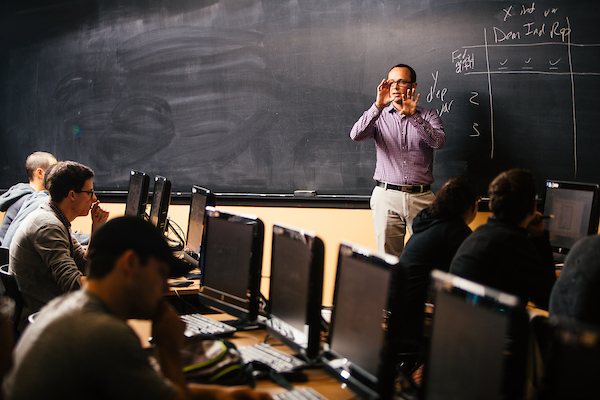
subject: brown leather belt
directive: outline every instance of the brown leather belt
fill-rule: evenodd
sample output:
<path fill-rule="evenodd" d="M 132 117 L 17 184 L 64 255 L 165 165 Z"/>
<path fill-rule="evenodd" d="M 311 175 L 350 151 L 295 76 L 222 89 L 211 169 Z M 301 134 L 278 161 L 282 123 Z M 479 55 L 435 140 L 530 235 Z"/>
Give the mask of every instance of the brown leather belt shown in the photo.
<path fill-rule="evenodd" d="M 400 191 L 414 194 L 417 193 L 422 193 L 430 190 L 430 184 L 422 185 L 398 185 L 392 184 L 376 181 L 376 185 L 383 188 L 387 190 L 388 189 Z"/>

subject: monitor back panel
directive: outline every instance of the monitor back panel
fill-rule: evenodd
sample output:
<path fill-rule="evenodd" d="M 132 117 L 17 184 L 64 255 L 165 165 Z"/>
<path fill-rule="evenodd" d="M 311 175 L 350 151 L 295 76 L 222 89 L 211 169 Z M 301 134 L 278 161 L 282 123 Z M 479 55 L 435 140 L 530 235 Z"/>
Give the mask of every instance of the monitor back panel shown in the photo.
<path fill-rule="evenodd" d="M 146 210 L 148 201 L 148 197 L 150 178 L 147 174 L 139 171 L 132 170 L 130 173 L 130 178 L 126 203 L 125 215 L 130 216 L 135 216 L 145 218 L 146 216 Z"/>
<path fill-rule="evenodd" d="M 274 224 L 273 231 L 269 299 L 269 317 L 266 323 L 268 332 L 296 351 L 304 358 L 308 360 L 316 359 L 320 351 L 322 290 L 323 285 L 324 245 L 321 239 L 311 233 L 278 224 Z"/>
<path fill-rule="evenodd" d="M 197 254 L 201 253 L 200 252 L 204 229 L 205 209 L 207 205 L 211 205 L 210 197 L 212 196 L 210 190 L 194 185 L 191 190 L 190 210 L 189 213 L 188 226 L 186 238 L 186 247 Z"/>
<path fill-rule="evenodd" d="M 435 290 L 435 302 L 429 359 L 426 363 L 424 381 L 426 400 L 479 399 L 500 399 L 508 391 L 514 389 L 508 387 L 506 372 L 508 365 L 505 355 L 513 351 L 512 347 L 508 348 L 508 343 L 521 339 L 508 339 L 513 320 L 522 310 L 518 298 L 435 269 L 432 273 L 432 279 Z"/>
<path fill-rule="evenodd" d="M 550 326 L 550 338 L 548 362 L 546 366 L 546 375 L 544 379 L 544 389 L 542 399 L 556 400 L 561 399 L 600 399 L 600 388 L 596 380 L 600 369 L 600 327 L 578 323 L 562 321 L 551 321 Z"/>
<path fill-rule="evenodd" d="M 388 317 L 387 306 L 391 272 L 389 268 L 398 261 L 397 257 L 386 255 L 379 255 L 367 249 L 347 244 L 340 245 L 333 307 L 328 344 L 328 350 L 324 358 L 324 364 L 328 372 L 348 386 L 361 397 L 371 399 L 378 398 L 378 381 L 381 352 L 384 345 L 385 332 L 383 328 Z"/>
<path fill-rule="evenodd" d="M 230 314 L 238 319 L 251 322 L 257 319 L 260 299 L 260 279 L 262 267 L 262 257 L 264 237 L 264 226 L 261 220 L 256 217 L 219 211 L 211 207 L 207 207 L 204 233 L 201 257 L 203 261 L 202 268 L 202 285 L 199 299 L 205 304 Z"/>
<path fill-rule="evenodd" d="M 167 217 L 171 196 L 171 183 L 167 178 L 157 175 L 155 178 L 150 215 L 150 222 L 162 231 L 165 232 L 167 223 Z"/>

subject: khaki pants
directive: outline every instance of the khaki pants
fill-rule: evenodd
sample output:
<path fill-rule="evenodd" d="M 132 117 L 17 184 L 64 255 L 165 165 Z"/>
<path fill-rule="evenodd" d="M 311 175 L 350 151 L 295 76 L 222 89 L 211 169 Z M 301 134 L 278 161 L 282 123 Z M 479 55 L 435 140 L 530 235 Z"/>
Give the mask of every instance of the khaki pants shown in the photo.
<path fill-rule="evenodd" d="M 410 234 L 412 234 L 412 226 L 413 218 L 423 209 L 429 207 L 435 198 L 434 192 L 430 191 L 414 194 L 399 191 L 375 186 L 370 201 L 370 205 L 372 212 L 378 252 L 383 253 L 383 252 L 395 255 L 399 257 L 403 250 L 407 226 Z"/>

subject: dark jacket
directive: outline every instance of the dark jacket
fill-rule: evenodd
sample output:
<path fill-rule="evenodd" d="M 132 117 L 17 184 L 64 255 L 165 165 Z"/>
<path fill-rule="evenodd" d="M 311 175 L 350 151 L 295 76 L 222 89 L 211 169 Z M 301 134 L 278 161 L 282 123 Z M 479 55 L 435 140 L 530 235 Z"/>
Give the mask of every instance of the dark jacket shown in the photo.
<path fill-rule="evenodd" d="M 560 275 L 556 282 L 551 293 L 549 310 L 550 316 L 558 316 L 574 321 L 600 326 L 600 235 L 585 237 L 577 241 L 568 254 Z"/>
<path fill-rule="evenodd" d="M 550 244 L 547 235 L 535 238 L 529 236 L 526 230 L 513 224 L 502 222 L 490 217 L 486 223 L 478 228 L 464 242 L 457 252 L 451 264 L 450 272 L 467 279 L 519 296 L 524 303 L 531 301 L 541 308 L 547 309 L 551 290 L 555 281 L 555 269 Z"/>
<path fill-rule="evenodd" d="M 5 213 L 0 226 L 0 245 L 1 245 L 7 230 L 12 221 L 19 211 L 27 196 L 36 191 L 27 183 L 18 183 L 12 186 L 9 190 L 0 196 L 0 211 Z"/>
<path fill-rule="evenodd" d="M 424 308 L 430 283 L 430 273 L 434 268 L 448 271 L 454 255 L 461 244 L 472 232 L 461 217 L 437 218 L 431 216 L 428 207 L 417 214 L 413 222 L 413 233 L 408 241 L 397 265 L 393 267 L 392 274 L 391 301 L 396 304 L 392 306 L 392 312 L 403 315 L 399 323 L 407 322 L 402 329 L 406 329 L 408 336 L 419 339 L 422 335 Z M 401 281 L 400 267 L 405 274 L 407 281 L 403 285 Z"/>

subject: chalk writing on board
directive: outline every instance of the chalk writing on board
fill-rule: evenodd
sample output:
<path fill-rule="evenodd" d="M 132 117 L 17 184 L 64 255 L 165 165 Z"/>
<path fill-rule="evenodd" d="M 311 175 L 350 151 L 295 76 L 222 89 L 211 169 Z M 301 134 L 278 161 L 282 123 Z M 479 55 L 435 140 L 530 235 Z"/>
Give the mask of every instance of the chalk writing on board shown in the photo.
<path fill-rule="evenodd" d="M 472 95 L 470 99 L 469 100 L 470 103 L 476 105 L 480 105 L 478 104 L 480 103 L 475 100 L 478 95 L 478 93 L 476 92 L 471 92 Z"/>
<path fill-rule="evenodd" d="M 450 112 L 454 99 L 450 100 L 446 97 L 448 90 L 446 87 L 440 89 L 438 86 L 439 75 L 439 71 L 435 71 L 437 72 L 431 74 L 433 79 L 433 83 L 430 87 L 429 91 L 426 98 L 427 102 L 430 103 L 434 100 L 437 99 L 442 102 L 442 106 L 438 109 L 436 109 L 437 113 L 441 116 L 446 113 Z"/>
<path fill-rule="evenodd" d="M 477 122 L 474 122 L 472 128 L 477 133 L 469 135 L 472 137 L 479 137 L 480 135 L 480 133 L 478 129 L 479 125 Z"/>
<path fill-rule="evenodd" d="M 0 191 L 21 180 L 23 159 L 34 150 L 48 150 L 62 159 L 77 160 L 95 169 L 98 190 L 125 190 L 130 167 L 170 178 L 176 191 L 187 191 L 192 184 L 201 184 L 218 193 L 290 193 L 297 189 L 315 189 L 321 195 L 370 195 L 376 163 L 375 143 L 350 141 L 347 134 L 359 115 L 373 103 L 373 89 L 392 65 L 406 61 L 419 72 L 420 105 L 441 113 L 448 142 L 436 155 L 434 191 L 451 176 L 465 173 L 484 192 L 488 182 L 501 170 L 517 166 L 531 169 L 537 177 L 570 180 L 574 162 L 578 163 L 578 180 L 600 182 L 600 170 L 594 150 L 597 144 L 597 90 L 600 73 L 600 31 L 597 27 L 600 4 L 597 0 L 409 1 L 225 1 L 158 0 L 149 2 L 106 0 L 99 2 L 62 1 L 54 7 L 31 7 L 31 2 L 16 2 L 3 15 L 5 37 L 0 82 Z"/>
<path fill-rule="evenodd" d="M 474 54 L 467 49 L 463 49 L 463 51 L 455 50 L 452 54 L 452 61 L 455 65 L 455 72 L 458 74 L 474 69 L 475 65 Z"/>
<path fill-rule="evenodd" d="M 573 71 L 573 48 L 590 48 L 596 51 L 600 44 L 579 44 L 571 42 L 573 30 L 568 16 L 561 16 L 557 7 L 538 9 L 535 2 L 530 5 L 511 6 L 501 9 L 502 24 L 483 28 L 483 40 L 481 44 L 463 46 L 451 52 L 451 59 L 455 73 L 466 77 L 472 75 L 487 75 L 489 103 L 489 117 L 490 159 L 494 159 L 496 142 L 494 120 L 493 76 L 500 74 L 525 74 L 558 76 L 566 76 L 570 78 L 570 93 L 564 93 L 564 98 L 569 99 L 570 111 L 572 115 L 573 169 L 576 176 L 578 166 L 577 143 L 577 127 L 574 77 L 578 75 L 600 75 L 599 71 Z M 470 137 L 479 138 L 482 134 L 480 121 L 473 121 Z M 468 103 L 474 107 L 480 107 L 479 97 L 482 93 L 472 91 Z"/>

